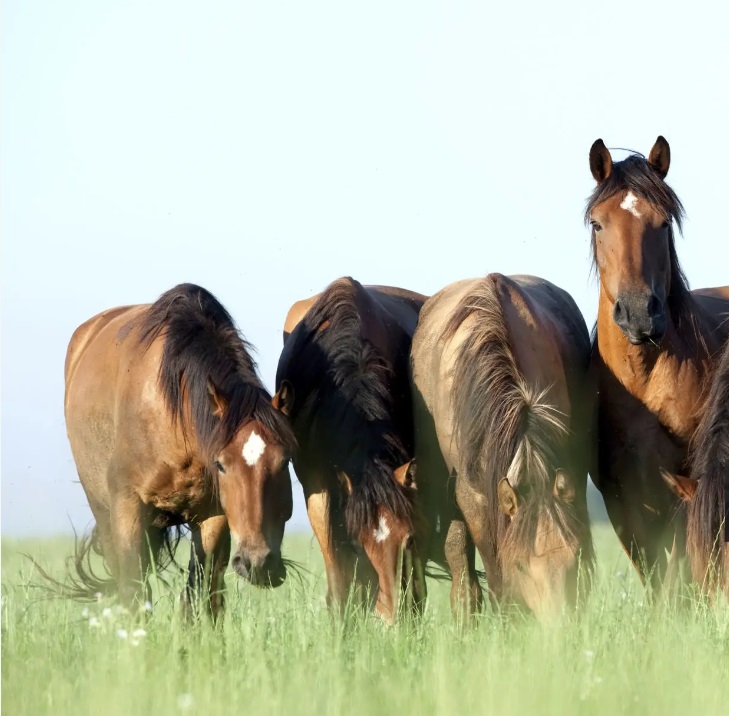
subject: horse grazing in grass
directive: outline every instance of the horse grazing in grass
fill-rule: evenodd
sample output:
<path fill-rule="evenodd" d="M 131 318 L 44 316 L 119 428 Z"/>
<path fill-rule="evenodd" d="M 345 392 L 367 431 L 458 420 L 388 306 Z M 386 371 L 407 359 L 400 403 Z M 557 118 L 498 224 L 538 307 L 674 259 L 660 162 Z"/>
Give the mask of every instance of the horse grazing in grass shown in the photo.
<path fill-rule="evenodd" d="M 729 327 L 723 320 L 729 310 L 729 287 L 690 291 L 676 254 L 674 224 L 680 231 L 683 214 L 681 202 L 664 180 L 670 166 L 670 145 L 659 136 L 647 159 L 637 153 L 615 164 L 601 139 L 594 142 L 590 152 L 590 167 L 597 186 L 588 201 L 585 217 L 591 226 L 594 262 L 599 274 L 600 293 L 592 366 L 597 381 L 599 437 L 598 462 L 590 469 L 620 541 L 644 580 L 649 579 L 654 586 L 677 578 L 680 559 L 685 550 L 685 528 L 677 511 L 677 500 L 661 480 L 661 471 L 689 474 L 688 446 L 700 420 L 716 352 L 722 349 Z M 672 551 L 671 570 L 667 574 L 667 551 Z"/>
<path fill-rule="evenodd" d="M 285 525 L 293 509 L 288 463 L 296 442 L 285 417 L 272 406 L 271 398 L 262 385 L 246 344 L 225 308 L 204 288 L 184 283 L 163 294 L 154 304 L 112 308 L 92 318 L 75 330 L 68 349 L 65 368 L 65 415 L 68 435 L 81 483 L 96 521 L 91 539 L 84 540 L 75 560 L 79 571 L 71 592 L 80 597 L 117 588 L 123 603 L 130 604 L 144 595 L 141 586 L 153 559 L 163 555 L 171 530 L 187 523 L 193 536 L 187 602 L 207 583 L 209 608 L 216 617 L 224 607 L 221 590 L 230 552 L 230 532 L 240 543 L 231 563 L 239 574 L 258 586 L 278 586 L 286 576 L 280 550 Z M 98 579 L 84 565 L 92 546 L 103 555 L 111 579 Z"/>
<path fill-rule="evenodd" d="M 324 556 L 328 585 L 328 604 L 342 608 L 354 583 L 365 585 L 376 579 L 377 590 L 376 611 L 388 624 L 395 620 L 401 589 L 417 604 L 422 600 L 424 587 L 413 544 L 413 506 L 416 486 L 413 453 L 412 405 L 408 377 L 409 350 L 419 311 L 426 297 L 403 289 L 365 286 L 348 277 L 335 280 L 320 294 L 291 306 L 284 329 L 284 348 L 278 364 L 274 402 L 291 420 L 299 447 L 293 463 L 305 494 L 310 521 Z M 368 560 L 355 560 L 362 549 Z"/>
<path fill-rule="evenodd" d="M 727 520 L 729 503 L 729 344 L 727 344 L 712 383 L 705 412 L 694 437 L 692 448 L 692 477 L 685 477 L 664 472 L 663 476 L 677 495 L 688 503 L 688 527 L 687 550 L 693 578 L 705 592 L 713 595 L 721 589 L 729 599 L 729 524 Z"/>
<path fill-rule="evenodd" d="M 587 377 L 590 353 L 589 334 L 576 304 L 568 294 L 547 281 L 533 277 L 490 274 L 484 278 L 465 280 L 448 286 L 429 299 L 422 310 L 412 346 L 412 379 L 415 404 L 416 449 L 419 500 L 428 529 L 417 540 L 422 556 L 448 566 L 452 574 L 451 604 L 455 614 L 472 613 L 483 598 L 475 569 L 475 542 L 483 562 L 492 599 L 524 604 L 540 618 L 548 618 L 577 602 L 579 574 L 588 575 L 592 567 L 593 551 L 586 500 L 587 467 L 594 433 L 590 431 L 593 408 Z"/>

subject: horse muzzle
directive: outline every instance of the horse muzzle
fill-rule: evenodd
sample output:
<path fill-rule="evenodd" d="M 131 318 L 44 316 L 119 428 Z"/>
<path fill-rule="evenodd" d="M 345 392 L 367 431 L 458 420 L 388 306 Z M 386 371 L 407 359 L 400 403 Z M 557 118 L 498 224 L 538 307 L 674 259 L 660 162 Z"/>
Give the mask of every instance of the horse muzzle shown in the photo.
<path fill-rule="evenodd" d="M 614 321 L 631 344 L 638 345 L 649 343 L 657 345 L 664 336 L 666 331 L 666 316 L 663 301 L 654 293 L 644 294 L 626 293 L 618 296 L 614 304 L 613 315 Z"/>
<path fill-rule="evenodd" d="M 240 577 L 247 580 L 255 586 L 266 588 L 280 586 L 286 580 L 286 568 L 279 552 L 273 552 L 246 554 L 239 550 L 233 557 L 231 562 L 234 569 Z"/>

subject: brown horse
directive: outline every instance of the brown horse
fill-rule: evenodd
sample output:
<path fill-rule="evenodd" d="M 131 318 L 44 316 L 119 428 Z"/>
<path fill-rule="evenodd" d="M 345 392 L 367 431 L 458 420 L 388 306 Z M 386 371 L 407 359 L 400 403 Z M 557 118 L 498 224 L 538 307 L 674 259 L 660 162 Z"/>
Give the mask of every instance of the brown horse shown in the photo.
<path fill-rule="evenodd" d="M 284 329 L 284 347 L 277 369 L 275 404 L 290 417 L 299 446 L 294 465 L 304 491 L 310 521 L 323 553 L 328 580 L 328 604 L 343 607 L 353 583 L 368 584 L 370 564 L 376 573 L 377 594 L 376 611 L 388 624 L 395 619 L 401 587 L 414 586 L 406 591 L 418 603 L 422 598 L 422 577 L 407 568 L 414 558 L 412 546 L 415 469 L 411 459 L 413 451 L 411 398 L 408 377 L 409 350 L 418 315 L 425 297 L 407 290 L 385 287 L 365 287 L 351 278 L 340 278 L 329 285 L 323 293 L 291 306 Z M 355 563 L 358 550 L 363 548 L 366 559 Z M 402 557 L 405 565 L 398 582 L 398 565 Z"/>
<path fill-rule="evenodd" d="M 541 618 L 547 618 L 576 603 L 579 574 L 589 575 L 594 557 L 586 501 L 587 470 L 592 437 L 590 430 L 591 400 L 587 380 L 590 351 L 589 334 L 576 304 L 568 294 L 547 281 L 532 277 L 491 274 L 481 279 L 464 280 L 446 287 L 427 301 L 422 311 L 412 346 L 412 375 L 415 410 L 418 493 L 428 528 L 417 540 L 421 555 L 440 563 L 446 562 L 452 574 L 451 604 L 455 613 L 471 613 L 482 599 L 475 567 L 474 542 L 481 556 L 493 599 L 523 603 Z"/>
<path fill-rule="evenodd" d="M 674 238 L 674 223 L 680 231 L 683 212 L 681 202 L 664 180 L 670 166 L 670 145 L 659 136 L 647 159 L 636 153 L 615 164 L 601 139 L 594 142 L 590 152 L 590 167 L 597 186 L 588 201 L 585 217 L 591 226 L 594 261 L 599 273 L 600 294 L 592 365 L 598 388 L 599 451 L 597 464 L 590 471 L 602 494 L 614 529 L 643 579 L 650 577 L 655 586 L 663 580 L 668 564 L 665 551 L 673 549 L 672 575 L 685 549 L 685 529 L 676 515 L 677 501 L 661 480 L 660 469 L 685 474 L 688 469 L 688 446 L 698 424 L 714 356 L 727 338 L 727 326 L 721 323 L 729 308 L 729 287 L 691 292 L 678 261 Z"/>
<path fill-rule="evenodd" d="M 688 503 L 688 531 L 687 550 L 693 578 L 710 595 L 721 589 L 729 599 L 729 523 L 727 519 L 729 503 L 729 344 L 726 345 L 721 362 L 713 379 L 705 412 L 694 437 L 692 448 L 692 477 L 688 478 L 663 472 L 663 476 L 677 495 Z"/>
<path fill-rule="evenodd" d="M 153 559 L 159 555 L 170 529 L 188 523 L 193 542 L 187 600 L 208 584 L 207 606 L 217 615 L 223 607 L 223 576 L 229 560 L 231 531 L 240 544 L 232 560 L 236 572 L 256 585 L 277 586 L 286 578 L 280 550 L 285 524 L 293 511 L 288 461 L 296 442 L 285 418 L 273 407 L 243 340 L 225 309 L 206 289 L 184 283 L 163 294 L 154 304 L 122 307 L 105 311 L 81 325 L 70 340 L 65 367 L 65 413 L 67 429 L 78 473 L 96 522 L 92 538 L 84 542 L 77 566 L 93 544 L 103 556 L 112 580 L 99 580 L 83 569 L 76 580 L 77 596 L 117 588 L 125 605 L 144 595 L 141 585 Z"/>

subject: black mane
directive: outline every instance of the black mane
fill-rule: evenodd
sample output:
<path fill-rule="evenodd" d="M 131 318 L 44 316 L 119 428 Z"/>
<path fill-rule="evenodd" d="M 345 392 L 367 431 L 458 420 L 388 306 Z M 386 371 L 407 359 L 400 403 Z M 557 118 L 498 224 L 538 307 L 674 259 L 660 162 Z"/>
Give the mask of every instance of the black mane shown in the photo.
<path fill-rule="evenodd" d="M 249 354 L 250 346 L 240 334 L 231 316 L 212 294 L 195 284 L 180 284 L 160 296 L 143 317 L 140 328 L 141 344 L 147 349 L 157 337 L 164 337 L 164 347 L 159 373 L 159 381 L 169 410 L 187 438 L 192 430 L 199 446 L 208 461 L 214 460 L 217 453 L 230 442 L 243 423 L 255 419 L 290 451 L 295 443 L 291 430 L 283 416 L 272 407 L 270 395 L 263 386 L 257 373 L 257 366 Z M 227 406 L 222 419 L 213 414 L 209 389 L 210 383 Z"/>
<path fill-rule="evenodd" d="M 337 470 L 345 472 L 350 479 L 352 490 L 345 508 L 347 528 L 351 536 L 357 537 L 363 528 L 377 525 L 380 505 L 410 524 L 412 517 L 412 504 L 406 493 L 392 476 L 393 470 L 410 459 L 412 451 L 412 422 L 400 418 L 393 392 L 397 373 L 406 376 L 407 350 L 402 357 L 402 365 L 394 366 L 364 334 L 363 319 L 357 305 L 357 296 L 362 296 L 366 289 L 349 277 L 332 282 L 288 338 L 278 368 L 276 383 L 278 390 L 285 379 L 294 386 L 293 404 L 290 415 L 300 447 L 300 456 L 327 471 L 330 488 L 334 490 Z M 409 388 L 401 400 L 410 411 Z"/>
<path fill-rule="evenodd" d="M 694 315 L 696 308 L 687 280 L 677 256 L 673 226 L 674 222 L 681 233 L 685 214 L 683 205 L 677 195 L 650 164 L 643 155 L 635 152 L 623 160 L 613 163 L 609 176 L 597 185 L 588 199 L 584 217 L 585 223 L 589 225 L 591 220 L 591 213 L 596 206 L 617 194 L 630 191 L 651 204 L 662 214 L 669 223 L 669 247 L 671 271 L 671 284 L 668 299 L 668 307 L 673 321 L 679 328 L 688 319 L 690 324 L 694 323 Z M 593 269 L 596 265 L 596 248 L 595 233 L 593 229 L 591 238 Z"/>

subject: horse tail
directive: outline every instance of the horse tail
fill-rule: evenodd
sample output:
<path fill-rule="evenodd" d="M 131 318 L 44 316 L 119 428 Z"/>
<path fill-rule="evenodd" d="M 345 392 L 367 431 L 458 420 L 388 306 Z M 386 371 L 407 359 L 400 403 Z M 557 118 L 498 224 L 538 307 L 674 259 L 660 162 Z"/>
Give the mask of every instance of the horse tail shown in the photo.
<path fill-rule="evenodd" d="M 688 507 L 688 523 L 687 550 L 694 578 L 702 581 L 709 590 L 722 583 L 724 565 L 721 556 L 729 540 L 729 522 L 727 518 L 727 507 L 729 503 L 729 344 L 724 352 L 710 391 L 705 412 L 695 436 L 693 449 L 694 461 L 693 477 L 698 479 L 696 492 Z"/>
<path fill-rule="evenodd" d="M 95 525 L 90 534 L 79 536 L 75 535 L 74 548 L 74 554 L 68 557 L 66 561 L 66 574 L 62 581 L 51 576 L 31 555 L 25 555 L 33 564 L 42 579 L 42 583 L 36 585 L 47 592 L 52 597 L 58 597 L 71 599 L 79 601 L 95 601 L 101 598 L 115 593 L 117 586 L 115 581 L 108 572 L 102 576 L 97 573 L 91 563 L 92 552 L 101 555 L 100 541 L 98 529 Z"/>

